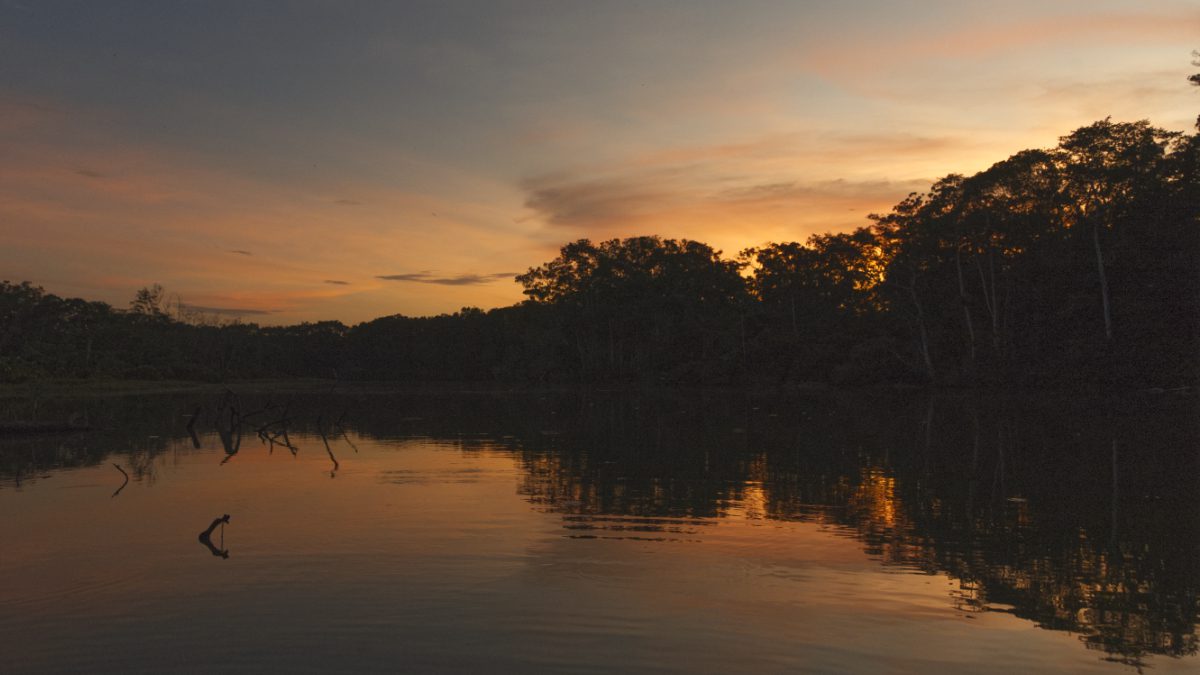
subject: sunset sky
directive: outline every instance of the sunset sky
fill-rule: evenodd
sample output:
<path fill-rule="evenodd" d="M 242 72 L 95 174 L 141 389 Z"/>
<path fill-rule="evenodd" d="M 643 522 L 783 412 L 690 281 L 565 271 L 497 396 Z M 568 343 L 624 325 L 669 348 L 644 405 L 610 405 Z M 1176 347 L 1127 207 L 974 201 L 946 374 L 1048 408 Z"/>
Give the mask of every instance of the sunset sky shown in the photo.
<path fill-rule="evenodd" d="M 32 281 L 55 293 L 127 305 L 137 288 L 157 281 L 189 307 L 269 324 L 334 319 L 352 323 L 388 314 L 421 315 L 511 304 L 523 296 L 511 276 L 551 258 L 567 240 L 652 234 L 699 239 L 732 255 L 744 247 L 852 228 L 944 174 L 976 172 L 1026 147 L 1048 147 L 1074 128 L 1108 116 L 1190 132 L 1200 108 L 1200 91 L 1188 85 L 1192 49 L 1200 49 L 1200 6 L 1194 1 L 979 2 L 947 1 L 746 2 L 56 2 L 0 0 L 0 278 Z"/>

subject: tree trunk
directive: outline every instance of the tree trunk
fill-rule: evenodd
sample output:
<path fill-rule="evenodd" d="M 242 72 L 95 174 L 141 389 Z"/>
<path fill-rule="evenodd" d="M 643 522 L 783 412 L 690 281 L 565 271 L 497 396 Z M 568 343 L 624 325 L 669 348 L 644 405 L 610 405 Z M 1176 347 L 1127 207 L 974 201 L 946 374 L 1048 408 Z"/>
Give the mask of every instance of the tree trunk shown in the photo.
<path fill-rule="evenodd" d="M 991 284 L 989 289 L 988 276 L 978 258 L 976 260 L 976 267 L 979 275 L 985 307 L 987 309 L 991 325 L 991 331 L 993 347 L 997 347 L 999 342 L 998 335 L 998 308 L 996 305 L 994 283 L 994 272 L 992 275 Z M 989 269 L 994 269 L 989 264 Z"/>
<path fill-rule="evenodd" d="M 798 326 L 796 310 L 796 301 L 794 295 L 790 299 L 790 306 L 792 330 L 794 340 L 798 341 L 799 334 L 798 333 Z"/>
<path fill-rule="evenodd" d="M 580 376 L 584 377 L 587 371 L 587 363 L 586 352 L 583 343 L 581 331 L 576 328 L 576 344 L 579 357 L 580 367 Z"/>
<path fill-rule="evenodd" d="M 745 312 L 743 311 L 740 315 L 740 337 L 742 357 L 743 367 L 743 371 L 748 370 L 748 360 L 746 335 Z"/>
<path fill-rule="evenodd" d="M 1118 501 L 1119 497 L 1118 485 L 1118 442 L 1115 436 L 1112 440 L 1111 466 L 1112 484 L 1110 545 L 1115 547 L 1117 543 L 1119 507 Z"/>
<path fill-rule="evenodd" d="M 613 322 L 610 318 L 608 322 L 608 368 L 610 375 L 614 369 L 615 354 L 614 331 Z"/>
<path fill-rule="evenodd" d="M 1111 341 L 1113 336 L 1108 285 L 1099 236 L 1100 225 L 1097 221 L 1092 230 L 1094 247 L 1101 289 L 1101 294 L 1105 332 L 1106 339 Z"/>
<path fill-rule="evenodd" d="M 967 297 L 961 262 L 961 252 L 962 248 L 960 245 L 956 250 L 956 268 L 959 291 L 959 298 L 963 313 L 965 325 L 968 333 L 970 358 L 970 364 L 973 370 L 976 359 L 976 337 Z"/>
<path fill-rule="evenodd" d="M 916 273 L 913 269 L 911 276 L 911 283 L 908 289 L 912 298 L 916 312 L 921 355 L 926 369 L 926 373 L 930 381 L 933 382 L 935 378 L 935 373 L 930 353 L 928 336 L 925 324 L 923 308 L 919 300 L 916 290 Z"/>

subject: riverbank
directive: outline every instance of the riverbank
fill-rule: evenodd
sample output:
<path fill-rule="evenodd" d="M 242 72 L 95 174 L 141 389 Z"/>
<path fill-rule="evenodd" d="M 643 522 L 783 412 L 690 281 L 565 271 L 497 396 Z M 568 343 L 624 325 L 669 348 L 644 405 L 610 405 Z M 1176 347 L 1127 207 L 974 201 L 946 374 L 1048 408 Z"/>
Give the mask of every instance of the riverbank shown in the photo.
<path fill-rule="evenodd" d="M 148 395 L 186 393 L 219 393 L 229 389 L 248 392 L 302 392 L 315 391 L 336 386 L 340 389 L 353 388 L 333 380 L 298 378 L 285 379 L 249 380 L 221 383 L 181 380 L 127 380 L 59 379 L 0 384 L 0 398 L 42 398 L 51 397 Z"/>
<path fill-rule="evenodd" d="M 175 380 L 64 379 L 30 381 L 19 383 L 0 383 L 0 400 L 184 394 L 217 394 L 230 390 L 240 394 L 275 394 L 331 392 L 368 394 L 372 393 L 425 392 L 462 393 L 543 392 L 547 393 L 586 390 L 601 392 L 681 390 L 704 391 L 739 390 L 794 392 L 871 392 L 928 391 L 940 394 L 975 394 L 996 395 L 1015 392 L 1042 397 L 1088 398 L 1136 395 L 1193 397 L 1197 395 L 1197 386 L 1165 388 L 1094 388 L 1084 392 L 1075 386 L 1036 388 L 941 387 L 904 383 L 847 386 L 817 382 L 779 383 L 747 383 L 728 385 L 668 385 L 649 383 L 570 383 L 538 384 L 502 382 L 456 382 L 452 381 L 416 382 L 341 380 L 315 378 L 238 379 L 226 382 Z"/>

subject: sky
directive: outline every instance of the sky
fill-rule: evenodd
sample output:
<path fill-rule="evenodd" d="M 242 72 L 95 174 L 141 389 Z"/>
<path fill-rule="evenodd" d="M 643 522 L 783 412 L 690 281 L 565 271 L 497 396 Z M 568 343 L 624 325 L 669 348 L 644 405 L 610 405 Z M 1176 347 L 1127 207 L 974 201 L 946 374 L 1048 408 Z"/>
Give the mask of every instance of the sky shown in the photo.
<path fill-rule="evenodd" d="M 0 0 L 0 279 L 31 281 L 59 295 L 101 300 L 126 308 L 138 288 L 159 282 L 173 301 L 211 316 L 274 324 L 336 319 L 350 324 L 392 314 L 416 316 L 509 305 L 524 297 L 512 276 L 551 259 L 567 241 L 653 234 L 704 241 L 731 257 L 744 248 L 855 228 L 945 174 L 974 173 L 1025 148 L 1050 147 L 1075 128 L 1106 117 L 1193 132 L 1200 92 L 1187 84 L 1193 49 L 1200 49 L 1200 5 L 1195 1 L 829 1 L 343 2 L 159 2 Z"/>

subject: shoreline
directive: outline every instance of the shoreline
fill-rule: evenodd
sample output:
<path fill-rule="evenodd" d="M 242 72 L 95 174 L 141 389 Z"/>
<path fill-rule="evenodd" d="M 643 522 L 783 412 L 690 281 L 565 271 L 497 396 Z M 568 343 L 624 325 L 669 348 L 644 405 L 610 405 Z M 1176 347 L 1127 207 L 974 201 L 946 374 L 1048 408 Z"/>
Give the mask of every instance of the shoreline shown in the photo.
<path fill-rule="evenodd" d="M 1030 394 L 1049 397 L 1102 398 L 1133 396 L 1195 397 L 1200 391 L 1200 386 L 1117 388 L 1083 383 L 1053 387 L 955 387 L 902 383 L 879 383 L 863 385 L 842 385 L 819 382 L 710 384 L 620 383 L 521 383 L 433 381 L 428 382 L 350 381 L 310 378 L 283 378 L 279 379 L 253 379 L 216 382 L 178 380 L 45 380 L 16 383 L 0 383 L 0 399 L 75 398 L 118 396 L 189 394 L 215 394 L 230 390 L 236 393 L 310 393 L 365 394 L 419 392 L 486 394 L 592 391 L 600 393 L 669 391 L 777 391 L 781 393 L 874 393 L 925 392 L 935 395 L 979 395 Z"/>

